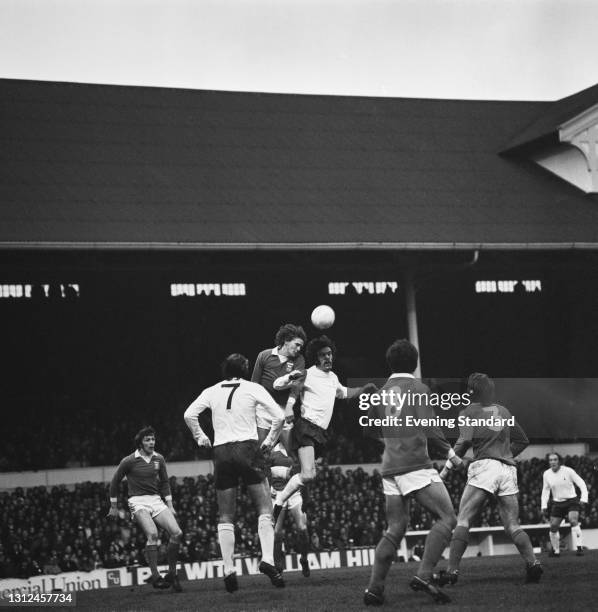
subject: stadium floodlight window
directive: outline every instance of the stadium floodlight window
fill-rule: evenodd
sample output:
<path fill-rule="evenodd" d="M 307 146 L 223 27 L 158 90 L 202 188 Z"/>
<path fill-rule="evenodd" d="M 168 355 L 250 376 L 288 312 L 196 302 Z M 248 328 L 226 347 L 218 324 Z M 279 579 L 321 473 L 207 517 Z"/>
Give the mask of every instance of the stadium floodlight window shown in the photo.
<path fill-rule="evenodd" d="M 35 295 L 34 285 L 30 284 L 17 283 L 13 284 L 0 284 L 0 298 L 24 299 L 31 299 Z M 75 283 L 68 283 L 52 285 L 58 291 L 53 293 L 53 297 L 70 298 L 75 297 L 79 297 L 80 292 L 79 285 Z M 38 296 L 45 298 L 50 297 L 50 284 L 35 285 L 39 289 Z"/>
<path fill-rule="evenodd" d="M 244 283 L 172 283 L 170 286 L 170 292 L 172 297 L 185 296 L 191 297 L 222 296 L 246 296 L 246 287 Z"/>
<path fill-rule="evenodd" d="M 540 280 L 500 280 L 496 281 L 492 280 L 480 280 L 475 282 L 475 289 L 476 293 L 514 293 L 522 288 L 528 293 L 539 292 L 542 290 L 542 284 Z"/>
<path fill-rule="evenodd" d="M 480 280 L 476 282 L 475 287 L 476 293 L 497 293 L 497 286 L 496 281 Z"/>
<path fill-rule="evenodd" d="M 530 293 L 537 292 L 542 292 L 542 284 L 540 280 L 523 280 L 522 283 L 525 288 L 526 292 Z"/>
<path fill-rule="evenodd" d="M 347 295 L 347 287 L 352 286 L 355 292 L 359 295 L 379 295 L 389 293 L 396 293 L 398 289 L 398 283 L 395 281 L 366 281 L 344 282 L 337 281 L 328 283 L 328 295 Z"/>

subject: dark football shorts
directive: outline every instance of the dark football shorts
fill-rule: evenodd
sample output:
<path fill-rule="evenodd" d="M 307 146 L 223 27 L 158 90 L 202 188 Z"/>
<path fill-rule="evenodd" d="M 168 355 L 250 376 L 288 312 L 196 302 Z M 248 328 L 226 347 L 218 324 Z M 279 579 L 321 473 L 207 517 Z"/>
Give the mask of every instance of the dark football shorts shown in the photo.
<path fill-rule="evenodd" d="M 239 442 L 233 442 L 220 445 L 214 447 L 214 478 L 216 490 L 224 490 L 237 487 L 239 478 L 247 485 L 259 484 L 266 478 L 265 467 L 265 461 L 257 440 L 248 440 Z"/>
<path fill-rule="evenodd" d="M 326 430 L 301 417 L 295 421 L 292 431 L 292 449 L 295 451 L 301 447 L 313 446 L 315 452 L 319 453 L 328 440 L 328 436 Z"/>
<path fill-rule="evenodd" d="M 567 518 L 568 513 L 572 511 L 579 511 L 580 507 L 579 498 L 575 497 L 567 500 L 557 502 L 553 502 L 551 507 L 550 514 L 552 516 L 564 519 Z"/>

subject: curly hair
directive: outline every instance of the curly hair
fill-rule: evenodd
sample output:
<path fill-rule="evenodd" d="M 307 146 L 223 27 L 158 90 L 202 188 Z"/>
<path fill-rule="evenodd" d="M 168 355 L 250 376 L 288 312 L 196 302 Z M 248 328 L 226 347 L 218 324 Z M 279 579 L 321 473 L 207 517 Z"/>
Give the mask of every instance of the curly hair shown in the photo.
<path fill-rule="evenodd" d="M 329 347 L 332 351 L 333 357 L 336 357 L 336 347 L 333 341 L 325 335 L 320 336 L 320 337 L 312 339 L 306 346 L 305 355 L 306 365 L 312 365 L 316 364 L 318 352 L 324 348 Z"/>
<path fill-rule="evenodd" d="M 142 449 L 142 440 L 147 436 L 154 436 L 156 439 L 156 432 L 154 428 L 150 426 L 145 426 L 141 428 L 135 436 L 134 441 L 137 449 Z"/>
<path fill-rule="evenodd" d="M 283 346 L 285 342 L 298 338 L 302 339 L 305 344 L 306 340 L 306 336 L 305 332 L 302 327 L 292 324 L 288 323 L 281 326 L 277 332 L 275 338 L 275 345 L 279 347 Z"/>

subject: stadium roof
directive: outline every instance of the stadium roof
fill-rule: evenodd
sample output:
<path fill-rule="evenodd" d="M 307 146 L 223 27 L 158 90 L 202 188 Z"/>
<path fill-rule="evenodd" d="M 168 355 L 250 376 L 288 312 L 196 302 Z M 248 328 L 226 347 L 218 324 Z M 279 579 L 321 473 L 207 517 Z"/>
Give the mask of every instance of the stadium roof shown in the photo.
<path fill-rule="evenodd" d="M 509 102 L 319 96 L 201 91 L 11 80 L 0 80 L 0 247 L 259 248 L 384 248 L 395 249 L 470 248 L 598 248 L 598 195 L 587 194 L 520 155 L 503 153 L 553 132 L 563 117 L 598 103 L 598 86 L 558 102 Z"/>

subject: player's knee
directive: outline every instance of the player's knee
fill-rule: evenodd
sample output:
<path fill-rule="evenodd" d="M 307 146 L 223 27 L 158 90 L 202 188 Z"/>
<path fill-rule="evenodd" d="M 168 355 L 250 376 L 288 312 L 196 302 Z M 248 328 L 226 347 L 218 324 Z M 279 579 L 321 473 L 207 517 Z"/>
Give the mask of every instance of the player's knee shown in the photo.
<path fill-rule="evenodd" d="M 507 535 L 512 538 L 514 535 L 521 531 L 523 531 L 520 526 L 518 522 L 514 521 L 516 522 L 510 522 L 504 525 L 504 530 Z"/>
<path fill-rule="evenodd" d="M 441 518 L 441 522 L 451 531 L 453 531 L 457 525 L 457 519 L 456 515 L 453 513 Z"/>
<path fill-rule="evenodd" d="M 579 522 L 577 518 L 570 518 L 570 523 L 571 527 L 575 527 L 577 526 Z"/>
<path fill-rule="evenodd" d="M 462 527 L 468 529 L 469 529 L 470 525 L 469 519 L 464 517 L 458 517 L 456 521 L 456 527 Z"/>
<path fill-rule="evenodd" d="M 170 541 L 176 543 L 180 543 L 183 534 L 181 529 L 177 527 L 177 530 L 173 531 L 170 535 Z"/>
<path fill-rule="evenodd" d="M 147 541 L 147 545 L 156 545 L 158 542 L 158 534 L 157 530 L 153 531 L 149 531 L 146 533 Z"/>
<path fill-rule="evenodd" d="M 407 526 L 407 520 L 400 520 L 388 524 L 388 528 L 386 534 L 390 535 L 396 542 L 400 542 L 406 530 Z"/>
<path fill-rule="evenodd" d="M 553 533 L 558 533 L 559 531 L 559 530 L 558 526 L 551 525 L 550 528 L 550 532 Z"/>

